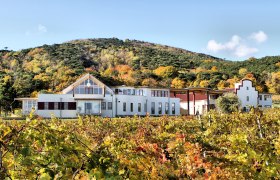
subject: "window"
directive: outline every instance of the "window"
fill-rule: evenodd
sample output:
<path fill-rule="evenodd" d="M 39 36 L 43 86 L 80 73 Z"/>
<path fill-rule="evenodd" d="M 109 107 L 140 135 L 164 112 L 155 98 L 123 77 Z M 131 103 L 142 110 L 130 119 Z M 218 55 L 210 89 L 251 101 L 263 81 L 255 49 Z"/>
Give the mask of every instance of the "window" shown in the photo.
<path fill-rule="evenodd" d="M 163 103 L 159 102 L 158 107 L 158 114 L 162 114 L 162 104 Z"/>
<path fill-rule="evenodd" d="M 141 103 L 138 103 L 138 112 L 141 112 Z"/>
<path fill-rule="evenodd" d="M 167 101 L 165 104 L 165 114 L 169 114 L 169 103 Z"/>
<path fill-rule="evenodd" d="M 112 102 L 108 102 L 108 110 L 112 110 Z"/>
<path fill-rule="evenodd" d="M 76 102 L 68 102 L 68 109 L 71 110 L 76 110 Z"/>
<path fill-rule="evenodd" d="M 58 102 L 54 102 L 54 109 L 56 110 L 61 109 L 59 107 L 59 103 Z"/>
<path fill-rule="evenodd" d="M 130 103 L 130 111 L 133 112 L 133 103 Z"/>
<path fill-rule="evenodd" d="M 68 102 L 64 102 L 64 110 L 68 110 Z"/>
<path fill-rule="evenodd" d="M 144 112 L 147 112 L 147 103 L 144 103 Z"/>
<path fill-rule="evenodd" d="M 151 105 L 151 114 L 155 114 L 155 102 L 152 102 Z"/>
<path fill-rule="evenodd" d="M 85 87 L 85 94 L 93 94 L 93 88 L 91 87 Z"/>
<path fill-rule="evenodd" d="M 84 81 L 74 89 L 75 94 L 102 94 L 103 92 L 103 88 L 99 85 L 95 83 L 90 79 L 88 79 Z"/>
<path fill-rule="evenodd" d="M 144 94 L 144 91 L 141 89 L 137 89 L 136 91 L 136 95 L 141 96 L 145 95 Z"/>
<path fill-rule="evenodd" d="M 168 91 L 156 90 L 152 90 L 151 92 L 151 96 L 154 97 L 168 97 Z"/>
<path fill-rule="evenodd" d="M 93 88 L 94 94 L 98 94 L 99 93 L 99 89 L 98 88 L 94 88 L 94 90 Z"/>
<path fill-rule="evenodd" d="M 262 100 L 262 95 L 259 95 L 259 100 Z"/>
<path fill-rule="evenodd" d="M 38 102 L 38 110 L 76 110 L 76 102 Z M 35 107 L 36 109 L 36 106 Z"/>
<path fill-rule="evenodd" d="M 266 101 L 269 97 L 270 99 L 270 95 L 264 95 L 264 100 Z"/>
<path fill-rule="evenodd" d="M 85 114 L 92 114 L 92 103 L 90 103 L 86 102 L 85 105 Z"/>
<path fill-rule="evenodd" d="M 123 95 L 127 95 L 128 91 L 127 93 L 127 89 L 123 89 Z"/>
<path fill-rule="evenodd" d="M 249 96 L 248 97 L 247 95 L 246 100 L 249 101 Z"/>
<path fill-rule="evenodd" d="M 246 87 L 247 90 L 249 90 L 249 87 Z"/>
<path fill-rule="evenodd" d="M 106 102 L 102 102 L 101 104 L 101 108 L 102 110 L 106 110 Z"/>
<path fill-rule="evenodd" d="M 49 103 L 48 102 L 44 102 L 44 109 L 47 110 L 49 109 Z"/>
<path fill-rule="evenodd" d="M 123 111 L 126 112 L 126 102 L 123 102 Z"/>
<path fill-rule="evenodd" d="M 131 96 L 131 89 L 129 89 L 127 91 L 129 96 L 130 94 Z"/>
<path fill-rule="evenodd" d="M 175 112 L 175 103 L 172 103 L 172 113 L 174 116 Z"/>

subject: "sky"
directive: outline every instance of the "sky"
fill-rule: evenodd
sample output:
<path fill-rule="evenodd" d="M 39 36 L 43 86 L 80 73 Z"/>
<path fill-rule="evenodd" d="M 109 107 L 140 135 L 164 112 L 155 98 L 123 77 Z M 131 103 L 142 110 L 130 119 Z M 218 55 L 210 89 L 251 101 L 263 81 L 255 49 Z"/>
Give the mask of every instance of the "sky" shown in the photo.
<path fill-rule="evenodd" d="M 133 39 L 177 47 L 196 52 L 208 54 L 221 58 L 229 60 L 244 60 L 250 57 L 254 57 L 258 58 L 268 56 L 280 55 L 280 11 L 280 0 L 274 0 L 267 1 L 261 0 L 194 0 L 23 0 L 0 0 L 0 50 L 6 47 L 10 50 L 17 50 L 49 44 L 61 43 L 76 39 L 97 38 L 108 38 L 115 37 L 121 39 Z"/>

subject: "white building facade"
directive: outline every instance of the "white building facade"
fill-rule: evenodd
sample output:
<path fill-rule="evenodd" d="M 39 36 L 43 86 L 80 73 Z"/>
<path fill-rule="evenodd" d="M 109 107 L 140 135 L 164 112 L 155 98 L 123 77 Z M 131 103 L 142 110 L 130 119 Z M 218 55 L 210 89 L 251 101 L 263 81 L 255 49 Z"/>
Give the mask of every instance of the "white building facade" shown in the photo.
<path fill-rule="evenodd" d="M 36 114 L 42 117 L 50 118 L 51 116 L 62 118 L 74 118 L 80 115 L 95 115 L 105 117 L 132 116 L 136 115 L 140 116 L 144 116 L 148 114 L 152 116 L 171 115 L 180 115 L 180 99 L 176 98 L 170 97 L 170 90 L 166 88 L 162 89 L 158 88 L 138 87 L 129 87 L 125 86 L 109 87 L 91 75 L 90 74 L 86 74 L 61 92 L 61 94 L 39 94 L 37 98 L 17 98 L 16 100 L 22 101 L 22 113 L 25 115 L 29 114 L 33 108 Z"/>
<path fill-rule="evenodd" d="M 272 101 L 271 94 L 265 93 L 259 93 L 253 85 L 252 81 L 248 79 L 242 79 L 240 83 L 236 83 L 235 86 L 235 90 L 234 90 L 236 94 L 240 100 L 241 104 L 241 109 L 245 111 L 248 111 L 251 107 L 258 108 L 256 107 L 263 108 L 271 108 L 272 106 Z"/>

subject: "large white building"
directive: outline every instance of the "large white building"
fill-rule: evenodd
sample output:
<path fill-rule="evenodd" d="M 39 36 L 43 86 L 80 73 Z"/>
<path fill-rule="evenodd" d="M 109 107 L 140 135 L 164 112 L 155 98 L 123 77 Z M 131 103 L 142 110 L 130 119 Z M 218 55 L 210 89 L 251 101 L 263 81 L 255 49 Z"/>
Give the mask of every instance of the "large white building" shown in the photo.
<path fill-rule="evenodd" d="M 241 102 L 241 110 L 248 111 L 251 107 L 268 108 L 272 107 L 272 101 L 271 94 L 265 93 L 259 93 L 253 85 L 251 80 L 245 79 L 240 82 L 235 84 L 235 88 L 221 91 L 216 90 L 212 90 L 208 88 L 189 88 L 179 89 L 157 88 L 119 86 L 109 87 L 91 75 L 90 74 L 86 74 L 64 90 L 59 94 L 39 94 L 37 98 L 15 98 L 22 101 L 22 113 L 25 115 L 29 114 L 34 107 L 36 115 L 44 117 L 49 117 L 53 116 L 63 118 L 73 118 L 79 115 L 97 115 L 105 117 L 131 116 L 135 115 L 144 116 L 148 114 L 152 116 L 169 115 L 192 115 L 203 114 L 211 109 L 216 109 L 216 99 L 221 95 L 230 91 L 236 93 Z"/>
<path fill-rule="evenodd" d="M 49 117 L 53 116 L 63 118 L 73 118 L 79 115 L 97 115 L 105 117 L 130 116 L 136 115 L 143 116 L 150 114 L 151 116 L 170 115 L 180 115 L 180 98 L 170 97 L 170 89 L 166 88 L 131 87 L 123 86 L 109 87 L 91 75 L 90 74 L 86 74 L 64 90 L 59 94 L 39 94 L 37 98 L 17 98 L 16 100 L 22 100 L 22 113 L 25 115 L 29 114 L 34 107 L 36 114 L 42 117 Z"/>

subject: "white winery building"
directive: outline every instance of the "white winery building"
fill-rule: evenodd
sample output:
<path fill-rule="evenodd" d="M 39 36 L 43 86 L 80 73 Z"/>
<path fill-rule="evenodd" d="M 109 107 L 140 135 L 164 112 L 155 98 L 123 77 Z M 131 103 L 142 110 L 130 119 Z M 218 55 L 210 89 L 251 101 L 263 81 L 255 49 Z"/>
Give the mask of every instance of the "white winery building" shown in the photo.
<path fill-rule="evenodd" d="M 66 88 L 59 94 L 39 94 L 37 98 L 16 98 L 16 100 L 22 101 L 22 112 L 25 116 L 30 113 L 33 108 L 36 114 L 42 117 L 49 117 L 53 116 L 61 118 L 74 118 L 80 115 L 96 115 L 106 117 L 133 116 L 133 115 L 144 116 L 148 114 L 152 116 L 171 115 L 192 115 L 203 114 L 211 109 L 216 109 L 216 99 L 220 96 L 227 92 L 232 92 L 236 93 L 241 102 L 241 110 L 248 111 L 251 107 L 268 108 L 272 107 L 272 101 L 271 94 L 265 93 L 259 93 L 253 85 L 252 81 L 244 78 L 240 83 L 236 83 L 234 89 L 220 90 L 212 90 L 208 88 L 199 88 L 201 87 L 179 89 L 159 88 L 139 87 L 119 86 L 109 87 L 91 75 L 88 73 Z"/>
<path fill-rule="evenodd" d="M 104 117 L 132 116 L 135 115 L 144 116 L 148 114 L 152 116 L 169 115 L 180 115 L 180 99 L 178 98 L 170 97 L 170 89 L 166 88 L 131 87 L 123 86 L 109 87 L 91 75 L 90 74 L 86 74 L 71 85 L 63 90 L 60 94 L 38 94 L 38 98 L 16 98 L 16 100 L 22 101 L 22 113 L 25 115 L 29 114 L 34 107 L 36 115 L 48 118 L 52 116 L 63 118 L 74 118 L 80 115 L 96 115 Z"/>
<path fill-rule="evenodd" d="M 240 83 L 236 83 L 235 86 L 234 91 L 237 95 L 241 102 L 241 108 L 246 111 L 247 111 L 251 108 L 249 107 L 270 108 L 272 107 L 272 101 L 271 94 L 267 93 L 259 93 L 258 91 L 253 85 L 252 81 L 248 79 L 242 79 Z"/>

